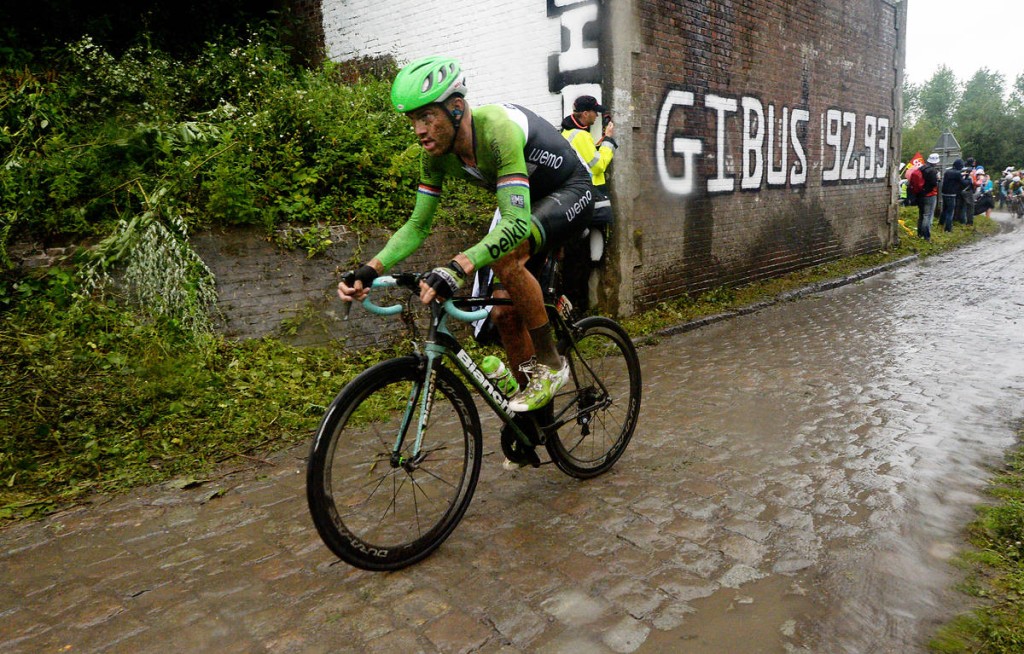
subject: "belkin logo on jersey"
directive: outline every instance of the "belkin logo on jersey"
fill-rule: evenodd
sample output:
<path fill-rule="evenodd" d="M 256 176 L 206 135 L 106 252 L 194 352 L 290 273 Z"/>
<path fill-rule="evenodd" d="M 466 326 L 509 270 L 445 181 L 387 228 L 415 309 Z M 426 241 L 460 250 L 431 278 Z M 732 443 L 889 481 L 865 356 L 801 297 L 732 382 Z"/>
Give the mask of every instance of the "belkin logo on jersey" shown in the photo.
<path fill-rule="evenodd" d="M 543 149 L 537 148 L 532 149 L 527 158 L 527 161 L 540 165 L 556 169 L 561 168 L 564 160 L 564 157 Z"/>

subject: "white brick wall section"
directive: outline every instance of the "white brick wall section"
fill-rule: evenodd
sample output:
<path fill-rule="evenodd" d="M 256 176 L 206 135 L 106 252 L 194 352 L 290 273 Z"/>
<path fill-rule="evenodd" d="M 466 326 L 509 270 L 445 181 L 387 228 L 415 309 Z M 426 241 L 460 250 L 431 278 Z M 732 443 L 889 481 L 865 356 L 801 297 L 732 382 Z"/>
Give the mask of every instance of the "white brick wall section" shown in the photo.
<path fill-rule="evenodd" d="M 446 54 L 458 58 L 466 71 L 469 90 L 468 100 L 474 105 L 498 102 L 512 102 L 526 106 L 557 125 L 564 114 L 561 95 L 548 92 L 548 57 L 560 51 L 561 37 L 559 18 L 546 16 L 546 0 L 518 0 L 503 2 L 432 0 L 323 0 L 324 33 L 329 58 L 338 61 L 364 55 L 393 55 L 400 64 L 430 54 Z"/>

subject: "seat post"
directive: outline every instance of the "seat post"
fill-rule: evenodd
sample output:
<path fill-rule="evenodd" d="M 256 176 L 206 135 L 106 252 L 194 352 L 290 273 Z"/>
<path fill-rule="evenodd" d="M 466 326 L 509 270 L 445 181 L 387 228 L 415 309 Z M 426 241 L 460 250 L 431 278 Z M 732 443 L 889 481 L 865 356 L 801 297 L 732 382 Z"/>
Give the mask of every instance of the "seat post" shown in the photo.
<path fill-rule="evenodd" d="M 553 302 L 558 295 L 558 288 L 559 266 L 561 255 L 561 249 L 549 253 L 546 258 L 544 263 L 539 281 L 544 294 L 544 298 L 547 303 Z"/>

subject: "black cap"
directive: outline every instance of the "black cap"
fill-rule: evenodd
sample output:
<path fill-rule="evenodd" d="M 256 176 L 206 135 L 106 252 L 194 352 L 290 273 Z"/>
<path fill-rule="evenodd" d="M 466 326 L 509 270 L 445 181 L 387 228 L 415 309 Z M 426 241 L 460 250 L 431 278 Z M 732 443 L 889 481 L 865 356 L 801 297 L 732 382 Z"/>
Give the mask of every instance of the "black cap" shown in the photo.
<path fill-rule="evenodd" d="M 574 111 L 577 112 L 590 111 L 605 112 L 607 108 L 602 105 L 598 104 L 596 98 L 588 95 L 584 95 L 577 98 L 574 103 Z"/>

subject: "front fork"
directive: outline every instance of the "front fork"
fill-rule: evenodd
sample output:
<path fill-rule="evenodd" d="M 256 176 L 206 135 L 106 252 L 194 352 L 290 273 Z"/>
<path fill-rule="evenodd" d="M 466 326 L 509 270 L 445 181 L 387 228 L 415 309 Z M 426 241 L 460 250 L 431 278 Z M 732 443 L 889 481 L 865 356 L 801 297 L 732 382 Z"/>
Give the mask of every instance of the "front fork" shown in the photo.
<path fill-rule="evenodd" d="M 391 468 L 401 467 L 410 472 L 416 469 L 428 453 L 421 450 L 424 433 L 428 426 L 433 403 L 433 394 L 436 377 L 435 362 L 440 355 L 437 345 L 428 344 L 423 367 L 424 381 L 413 384 L 407 404 L 405 414 L 390 457 Z M 414 418 L 417 406 L 419 406 L 418 419 L 416 423 L 416 434 L 410 458 L 402 454 L 403 446 Z"/>

